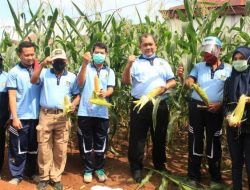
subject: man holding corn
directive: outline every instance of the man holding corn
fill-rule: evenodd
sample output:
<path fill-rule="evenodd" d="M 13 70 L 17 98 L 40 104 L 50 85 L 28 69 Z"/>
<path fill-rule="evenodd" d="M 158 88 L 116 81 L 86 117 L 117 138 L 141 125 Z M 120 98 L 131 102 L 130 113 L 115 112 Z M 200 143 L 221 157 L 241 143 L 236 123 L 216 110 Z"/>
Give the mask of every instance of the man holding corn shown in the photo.
<path fill-rule="evenodd" d="M 189 75 L 185 81 L 185 87 L 192 88 L 194 84 L 198 84 L 202 89 L 197 92 L 193 90 L 189 104 L 189 122 L 188 145 L 189 152 L 188 165 L 188 182 L 197 186 L 201 176 L 200 170 L 202 159 L 204 155 L 203 147 L 204 137 L 204 130 L 206 135 L 206 154 L 209 167 L 209 171 L 212 179 L 211 186 L 216 185 L 221 181 L 221 177 L 220 166 L 222 150 L 221 149 L 221 141 L 223 117 L 222 107 L 223 95 L 223 91 L 225 80 L 231 75 L 231 66 L 220 61 L 220 53 L 222 45 L 221 41 L 216 37 L 210 36 L 205 38 L 202 43 L 201 49 L 204 61 L 195 64 Z M 183 81 L 183 74 L 184 70 L 182 64 L 178 69 L 178 75 Z M 204 101 L 204 95 L 207 94 L 207 101 Z M 203 94 L 199 92 L 203 90 Z"/>
<path fill-rule="evenodd" d="M 131 93 L 134 102 L 131 105 L 130 128 L 129 146 L 128 153 L 128 158 L 129 160 L 131 173 L 136 182 L 140 183 L 142 179 L 144 149 L 148 130 L 150 129 L 153 145 L 152 156 L 155 169 L 160 170 L 165 170 L 166 154 L 166 140 L 167 128 L 169 120 L 169 115 L 168 106 L 166 102 L 167 95 L 165 92 L 171 89 L 176 85 L 175 78 L 169 63 L 165 60 L 156 56 L 157 45 L 155 39 L 152 34 L 143 34 L 139 39 L 139 47 L 141 51 L 141 55 L 137 58 L 133 55 L 129 56 L 127 65 L 126 65 L 122 75 L 122 80 L 124 84 L 132 84 L 132 89 Z M 156 98 L 161 98 L 157 112 L 155 129 L 153 126 L 152 113 Z"/>
<path fill-rule="evenodd" d="M 9 118 L 8 98 L 8 92 L 6 86 L 7 77 L 7 73 L 4 71 L 3 58 L 1 54 L 0 55 L 0 108 L 1 106 L 0 113 L 0 172 L 1 172 L 3 165 L 4 161 L 5 143 L 5 134 L 6 130 L 5 126 L 7 121 Z M 1 176 L 0 174 L 0 178 L 1 180 Z"/>
<path fill-rule="evenodd" d="M 79 142 L 80 146 L 82 146 L 84 155 L 84 181 L 89 184 L 92 180 L 93 171 L 97 177 L 100 182 L 104 182 L 107 178 L 105 174 L 103 169 L 105 162 L 105 153 L 108 140 L 109 117 L 108 112 L 108 107 L 103 105 L 98 104 L 98 102 L 109 100 L 109 97 L 112 95 L 115 84 L 115 76 L 114 72 L 105 62 L 106 57 L 108 53 L 108 50 L 106 45 L 100 42 L 98 42 L 93 45 L 92 50 L 92 55 L 90 52 L 86 52 L 83 56 L 83 62 L 78 75 L 78 83 L 81 88 L 82 86 L 82 94 L 79 107 L 78 114 L 78 123 L 79 127 L 82 137 Z M 91 102 L 93 94 L 94 94 L 96 102 Z"/>
<path fill-rule="evenodd" d="M 80 99 L 78 86 L 76 80 L 76 75 L 66 70 L 67 58 L 63 49 L 56 49 L 52 51 L 51 56 L 46 58 L 34 72 L 31 78 L 31 82 L 34 84 L 41 84 L 42 88 L 40 98 L 40 108 L 39 123 L 36 128 L 37 130 L 38 152 L 38 162 L 40 181 L 36 188 L 39 190 L 44 190 L 49 183 L 53 186 L 55 190 L 63 190 L 63 185 L 61 182 L 61 177 L 65 167 L 67 156 L 67 146 L 69 138 L 69 134 L 71 126 L 70 121 L 64 107 L 67 106 L 69 106 L 68 112 L 73 112 Z M 75 97 L 70 106 L 63 104 L 71 100 L 73 95 Z M 52 68 L 44 68 L 45 65 L 49 65 L 52 64 Z"/>

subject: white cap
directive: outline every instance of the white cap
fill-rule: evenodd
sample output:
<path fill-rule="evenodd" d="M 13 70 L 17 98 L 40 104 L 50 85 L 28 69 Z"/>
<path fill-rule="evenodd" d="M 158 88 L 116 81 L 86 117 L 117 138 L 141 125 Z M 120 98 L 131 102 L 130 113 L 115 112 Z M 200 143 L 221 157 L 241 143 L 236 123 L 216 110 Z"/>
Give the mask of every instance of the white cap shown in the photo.
<path fill-rule="evenodd" d="M 52 61 L 56 59 L 62 59 L 66 60 L 67 59 L 65 51 L 62 49 L 54 49 L 51 53 L 51 57 Z"/>

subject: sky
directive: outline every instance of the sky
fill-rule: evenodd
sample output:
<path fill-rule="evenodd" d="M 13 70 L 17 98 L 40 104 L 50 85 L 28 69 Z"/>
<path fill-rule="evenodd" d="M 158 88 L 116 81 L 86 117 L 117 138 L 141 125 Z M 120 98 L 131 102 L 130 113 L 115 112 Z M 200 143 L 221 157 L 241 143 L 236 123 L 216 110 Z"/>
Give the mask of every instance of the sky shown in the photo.
<path fill-rule="evenodd" d="M 135 7 L 137 8 L 142 18 L 146 15 L 154 18 L 158 14 L 161 18 L 159 11 L 161 9 L 167 9 L 171 7 L 183 4 L 183 0 L 30 0 L 31 7 L 33 11 L 37 10 L 38 6 L 39 6 L 40 2 L 48 3 L 64 12 L 64 15 L 68 15 L 72 18 L 78 17 L 77 11 L 75 9 L 72 4 L 73 1 L 85 14 L 90 16 L 94 14 L 95 11 L 98 11 L 102 13 L 102 15 L 108 14 L 112 14 L 113 11 L 118 9 L 117 13 L 123 17 L 130 19 L 135 23 L 139 22 L 139 19 L 137 15 Z M 8 4 L 6 0 L 0 0 L 0 36 L 3 30 L 7 31 L 13 29 L 14 24 Z M 28 13 L 27 4 L 27 0 L 9 0 L 16 12 L 21 12 Z M 29 20 L 29 18 L 26 19 Z"/>

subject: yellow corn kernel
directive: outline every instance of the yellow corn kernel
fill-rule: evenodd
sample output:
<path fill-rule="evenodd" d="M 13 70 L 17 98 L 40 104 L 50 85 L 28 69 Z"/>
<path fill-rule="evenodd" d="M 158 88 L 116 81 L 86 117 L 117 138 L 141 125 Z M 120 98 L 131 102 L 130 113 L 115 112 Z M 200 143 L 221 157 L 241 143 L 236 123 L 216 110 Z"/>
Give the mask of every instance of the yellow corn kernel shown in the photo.
<path fill-rule="evenodd" d="M 64 115 L 67 115 L 71 110 L 71 103 L 68 96 L 67 95 L 65 96 L 64 97 L 63 111 Z"/>
<path fill-rule="evenodd" d="M 240 98 L 236 107 L 229 118 L 229 120 L 228 118 L 230 124 L 232 124 L 229 126 L 235 126 L 240 123 L 241 123 L 242 118 L 244 113 L 246 101 L 248 100 L 248 96 L 247 98 L 244 94 L 240 96 Z"/>
<path fill-rule="evenodd" d="M 94 89 L 97 94 L 101 91 L 100 90 L 99 79 L 97 75 L 95 75 L 94 78 Z"/>
<path fill-rule="evenodd" d="M 209 101 L 208 97 L 206 93 L 199 85 L 200 84 L 196 84 L 194 82 L 192 86 L 193 88 L 197 93 L 203 101 L 207 107 L 208 105 L 209 107 Z"/>

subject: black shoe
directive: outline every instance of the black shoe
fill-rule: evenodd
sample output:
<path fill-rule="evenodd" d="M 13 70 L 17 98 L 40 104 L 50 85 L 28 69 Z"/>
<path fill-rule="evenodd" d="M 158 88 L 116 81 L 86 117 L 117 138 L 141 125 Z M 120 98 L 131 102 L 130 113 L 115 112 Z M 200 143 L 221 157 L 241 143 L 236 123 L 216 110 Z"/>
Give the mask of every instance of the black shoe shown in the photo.
<path fill-rule="evenodd" d="M 40 181 L 37 186 L 37 190 L 45 190 L 48 185 L 49 181 Z"/>
<path fill-rule="evenodd" d="M 63 190 L 63 185 L 60 181 L 58 182 L 53 182 L 52 180 L 51 185 L 53 186 L 54 190 Z"/>
<path fill-rule="evenodd" d="M 142 174 L 141 170 L 134 170 L 133 172 L 132 170 L 132 175 L 134 179 L 137 183 L 140 183 L 142 180 Z"/>
<path fill-rule="evenodd" d="M 200 186 L 198 181 L 188 178 L 187 178 L 183 181 L 183 185 L 184 184 L 190 187 L 195 188 L 199 188 Z"/>

